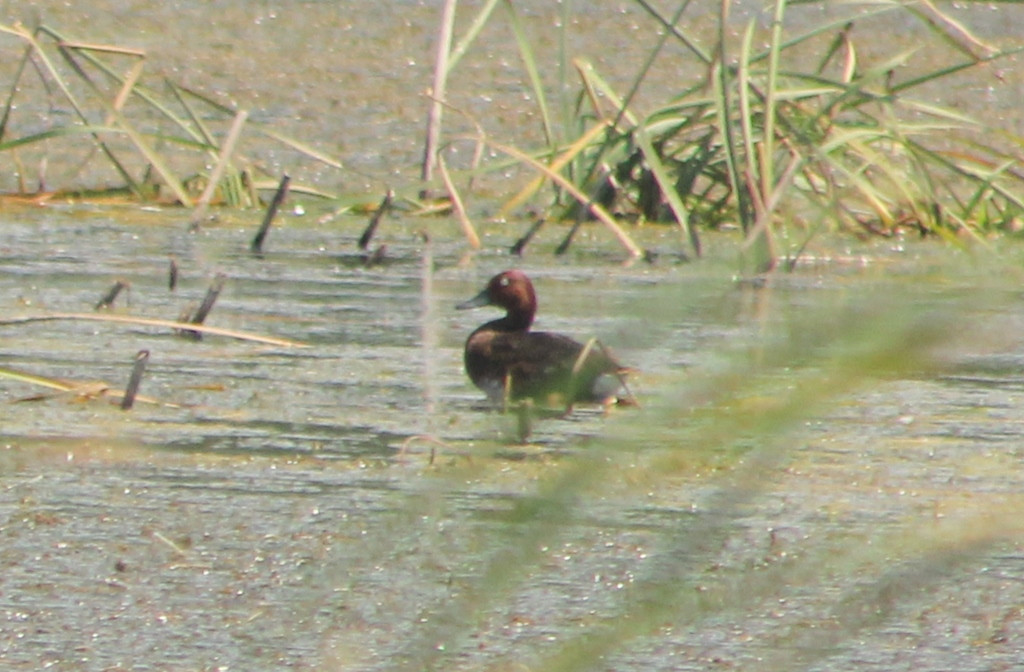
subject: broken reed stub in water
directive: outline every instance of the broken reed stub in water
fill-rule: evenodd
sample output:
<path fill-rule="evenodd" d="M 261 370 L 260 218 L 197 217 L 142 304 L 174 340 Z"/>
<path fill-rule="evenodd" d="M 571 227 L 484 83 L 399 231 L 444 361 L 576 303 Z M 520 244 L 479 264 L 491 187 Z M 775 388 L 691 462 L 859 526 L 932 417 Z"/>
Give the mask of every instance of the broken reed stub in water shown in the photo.
<path fill-rule="evenodd" d="M 218 273 L 211 284 L 202 302 L 194 312 L 181 321 L 199 325 L 203 324 L 206 318 L 212 310 L 225 283 L 226 279 L 226 275 L 222 273 Z M 189 337 L 198 340 L 202 340 L 202 333 L 198 331 L 182 329 L 180 335 Z"/>
<path fill-rule="evenodd" d="M 179 269 L 175 258 L 172 255 L 169 260 L 168 286 L 169 291 L 174 292 L 177 286 L 179 275 Z"/>
<path fill-rule="evenodd" d="M 602 181 L 595 195 L 590 197 L 584 206 L 578 209 L 577 208 L 575 220 L 563 240 L 558 246 L 554 252 L 554 256 L 560 256 L 565 254 L 568 250 L 575 236 L 586 219 L 597 219 L 594 207 L 600 204 L 601 193 L 604 186 L 606 186 L 611 178 Z M 614 179 L 610 182 L 614 187 Z"/>
<path fill-rule="evenodd" d="M 509 251 L 511 255 L 521 256 L 525 247 L 539 231 L 546 222 L 545 218 L 541 217 L 534 222 L 524 235 L 511 246 Z"/>
<path fill-rule="evenodd" d="M 570 228 L 563 240 L 556 249 L 554 253 L 557 256 L 564 255 L 568 250 L 576 234 L 582 225 L 583 221 L 582 217 L 578 217 Z"/>
<path fill-rule="evenodd" d="M 122 280 L 117 280 L 104 297 L 99 300 L 95 306 L 95 310 L 108 309 L 112 308 L 115 301 L 122 290 L 130 289 L 130 283 Z"/>
<path fill-rule="evenodd" d="M 382 244 L 376 248 L 372 254 L 364 255 L 364 263 L 367 268 L 383 264 L 386 260 L 387 256 L 387 244 Z"/>
<path fill-rule="evenodd" d="M 366 229 L 365 229 L 358 242 L 359 249 L 366 250 L 375 233 L 383 217 L 390 209 L 394 196 L 394 192 L 389 189 L 377 209 L 371 217 Z"/>
<path fill-rule="evenodd" d="M 250 251 L 255 254 L 261 254 L 263 245 L 271 225 L 286 197 L 289 190 L 290 180 L 290 176 L 285 174 L 280 181 L 279 186 L 266 212 L 263 220 L 250 246 Z"/>
<path fill-rule="evenodd" d="M 130 410 L 134 403 L 150 354 L 149 350 L 140 350 L 136 355 L 132 371 L 120 405 L 122 410 Z"/>

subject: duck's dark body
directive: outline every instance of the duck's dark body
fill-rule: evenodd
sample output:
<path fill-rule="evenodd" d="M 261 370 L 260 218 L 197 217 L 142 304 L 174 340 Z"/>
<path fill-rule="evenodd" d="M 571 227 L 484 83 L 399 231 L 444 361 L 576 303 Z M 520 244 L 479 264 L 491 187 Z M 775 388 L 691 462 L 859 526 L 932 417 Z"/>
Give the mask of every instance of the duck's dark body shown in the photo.
<path fill-rule="evenodd" d="M 626 370 L 598 344 L 589 348 L 569 337 L 555 333 L 530 331 L 536 309 L 536 297 L 530 280 L 519 271 L 506 271 L 492 279 L 488 285 L 477 297 L 458 306 L 462 309 L 485 305 L 498 305 L 508 310 L 506 316 L 486 323 L 472 332 L 466 343 L 464 357 L 467 373 L 475 385 L 486 393 L 492 401 L 532 399 L 545 404 L 562 404 L 569 406 L 578 401 L 605 403 L 613 402 L 623 389 L 622 378 Z M 586 357 L 579 360 L 586 349 Z"/>

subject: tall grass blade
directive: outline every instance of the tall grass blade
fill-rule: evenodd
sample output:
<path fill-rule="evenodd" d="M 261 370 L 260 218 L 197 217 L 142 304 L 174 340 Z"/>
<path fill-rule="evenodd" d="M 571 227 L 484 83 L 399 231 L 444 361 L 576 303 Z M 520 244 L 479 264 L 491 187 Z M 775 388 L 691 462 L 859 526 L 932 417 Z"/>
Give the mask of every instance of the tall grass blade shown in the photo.
<path fill-rule="evenodd" d="M 455 44 L 450 51 L 448 57 L 447 72 L 451 73 L 487 24 L 499 0 L 487 0 L 471 21 L 465 33 Z"/>
<path fill-rule="evenodd" d="M 126 49 L 88 45 L 83 45 L 84 49 L 78 55 L 92 66 L 123 87 L 127 83 L 127 78 L 114 71 L 105 61 L 92 54 L 88 47 L 92 47 L 102 53 L 110 53 L 135 56 L 140 59 L 145 59 L 145 53 L 138 50 Z M 136 85 L 131 87 L 133 96 L 143 102 L 192 138 L 196 140 L 200 139 L 190 125 L 175 114 L 144 87 Z M 43 29 L 54 39 L 63 44 L 78 44 L 67 39 L 51 27 L 44 26 Z"/>
<path fill-rule="evenodd" d="M 442 102 L 446 97 L 447 78 L 450 71 L 449 62 L 453 36 L 457 0 L 444 0 L 437 38 L 433 79 L 431 90 L 432 101 L 429 106 L 421 178 L 424 183 L 432 180 L 440 139 L 443 110 Z"/>
<path fill-rule="evenodd" d="M 102 133 L 118 134 L 123 133 L 123 129 L 101 126 L 69 126 L 53 128 L 39 133 L 23 136 L 4 142 L 0 142 L 0 151 L 6 151 L 56 138 L 72 137 L 86 135 L 93 137 L 97 134 Z"/>
<path fill-rule="evenodd" d="M 733 128 L 730 97 L 728 91 L 729 83 L 727 71 L 720 62 L 713 65 L 713 78 L 718 126 L 722 129 L 722 138 L 724 142 L 724 157 L 729 178 L 728 184 L 738 204 L 737 212 L 741 228 L 745 233 L 751 226 L 748 202 L 740 179 L 741 161 L 737 151 Z"/>
<path fill-rule="evenodd" d="M 876 5 L 865 7 L 865 3 L 855 2 L 863 11 L 859 10 L 855 13 L 819 24 L 815 23 L 805 32 L 781 41 L 779 48 L 783 52 L 823 35 L 846 30 L 851 23 L 861 22 L 887 14 L 904 10 L 904 3 L 883 1 Z M 752 56 L 752 63 L 759 63 L 771 57 L 771 46 L 766 50 Z M 808 4 L 803 1 L 797 4 Z"/>
<path fill-rule="evenodd" d="M 535 57 L 529 40 L 522 26 L 512 0 L 505 0 L 505 6 L 508 12 L 520 55 L 527 73 L 540 114 L 546 141 L 549 147 L 554 147 L 556 142 L 547 102 L 547 98 L 542 80 L 539 73 Z"/>
<path fill-rule="evenodd" d="M 335 157 L 318 150 L 310 145 L 275 130 L 256 125 L 252 127 L 253 132 L 269 137 L 294 150 L 308 157 L 332 167 L 340 169 L 344 168 L 343 162 L 339 159 Z"/>
<path fill-rule="evenodd" d="M 30 61 L 33 50 L 33 46 L 27 46 L 24 50 L 21 58 L 15 71 L 7 97 L 4 103 L 4 108 L 2 116 L 0 119 L 0 141 L 2 141 L 6 135 L 7 127 L 10 119 L 10 115 L 14 105 L 14 101 L 19 89 L 20 84 L 26 66 Z"/>
<path fill-rule="evenodd" d="M 982 58 L 974 49 L 980 49 L 990 55 L 998 51 L 995 47 L 986 44 L 976 37 L 959 22 L 937 8 L 931 0 L 921 0 L 920 4 L 924 9 L 920 9 L 911 4 L 905 8 L 910 14 L 916 16 L 945 42 L 961 53 L 977 61 Z"/>
<path fill-rule="evenodd" d="M 55 83 L 82 123 L 87 125 L 89 121 L 82 106 L 50 58 L 34 35 L 21 28 L 21 36 L 32 48 L 34 53 L 45 67 L 47 73 Z M 93 138 L 112 165 L 133 192 L 141 196 L 141 192 L 136 182 L 98 134 L 94 134 Z M 67 50 L 58 45 L 58 52 L 64 57 L 65 61 L 91 85 L 87 77 Z M 40 33 L 45 29 L 40 28 Z"/>
<path fill-rule="evenodd" d="M 604 119 L 609 116 L 602 111 L 598 101 L 603 98 L 608 100 L 615 107 L 615 126 L 619 125 L 624 118 L 630 128 L 637 126 L 639 122 L 637 117 L 630 111 L 626 100 L 621 97 L 600 75 L 589 60 L 582 58 L 573 59 L 573 64 L 588 90 L 594 92 L 591 98 L 595 115 L 600 119 Z"/>
<path fill-rule="evenodd" d="M 679 16 L 688 4 L 688 0 L 684 2 L 675 19 L 670 21 L 664 17 L 645 0 L 636 0 L 637 4 L 639 5 L 654 18 L 658 21 L 667 32 L 675 37 L 683 44 L 704 64 L 710 65 L 714 59 L 712 55 L 706 52 L 701 48 L 696 40 L 691 38 L 680 30 L 676 24 Z"/>
<path fill-rule="evenodd" d="M 602 134 L 608 132 L 608 125 L 598 123 L 578 138 L 549 164 L 550 171 L 559 172 L 595 141 Z M 540 189 L 547 178 L 545 174 L 541 174 L 532 180 L 510 199 L 500 207 L 496 216 L 499 219 L 506 219 L 510 214 L 533 196 Z"/>
<path fill-rule="evenodd" d="M 203 121 L 201 116 L 189 101 L 190 97 L 220 113 L 233 118 L 237 116 L 238 110 L 229 106 L 224 105 L 200 92 L 167 80 L 166 83 L 186 112 L 191 123 L 198 130 L 205 142 L 209 145 L 214 156 L 216 156 L 216 143 L 211 132 Z M 344 168 L 344 164 L 339 158 L 323 152 L 308 144 L 288 135 L 260 125 L 250 125 L 251 132 L 268 137 L 312 159 L 338 169 Z M 292 190 L 298 192 L 301 188 L 293 185 Z M 329 198 L 330 194 L 320 194 Z"/>
<path fill-rule="evenodd" d="M 669 29 L 663 32 L 657 43 L 642 64 L 620 106 L 613 125 L 618 126 L 620 119 L 639 91 L 640 87 L 663 48 L 669 37 L 675 29 L 683 14 L 689 5 L 691 0 L 684 0 L 672 18 Z"/>
<path fill-rule="evenodd" d="M 765 152 L 766 139 L 762 136 L 760 145 L 756 142 L 753 125 L 754 117 L 751 99 L 753 87 L 750 72 L 751 47 L 755 24 L 750 20 L 743 37 L 736 76 L 737 80 L 739 112 L 739 126 L 744 149 L 744 156 L 742 160 L 744 183 L 737 187 L 737 193 L 747 193 L 754 210 L 753 226 L 745 230 L 746 235 L 741 251 L 742 269 L 745 274 L 761 275 L 773 269 L 776 263 L 776 253 L 772 220 L 772 209 L 767 201 L 773 187 L 764 172 L 774 159 Z"/>
<path fill-rule="evenodd" d="M 776 98 L 778 86 L 778 72 L 781 53 L 782 29 L 786 4 L 786 0 L 776 0 L 770 40 L 767 78 L 764 107 L 764 131 L 763 136 L 765 163 L 761 165 L 761 188 L 763 193 L 767 193 L 774 187 L 774 169 L 776 110 Z"/>
<path fill-rule="evenodd" d="M 36 375 L 4 367 L 0 367 L 0 377 L 20 382 L 66 392 L 74 389 L 77 385 L 63 381 Z"/>
<path fill-rule="evenodd" d="M 58 49 L 67 62 L 94 92 L 99 102 L 118 126 L 122 128 L 135 147 L 154 168 L 174 194 L 178 201 L 188 208 L 191 204 L 191 199 L 183 187 L 182 183 L 166 164 L 161 155 L 151 148 L 144 138 L 105 97 L 103 91 L 94 83 L 75 58 L 69 48 L 62 46 Z M 105 144 L 97 138 L 101 148 L 132 190 L 141 196 L 141 191 L 137 183 Z M 76 110 L 85 118 L 78 103 L 72 103 Z"/>
<path fill-rule="evenodd" d="M 236 114 L 234 121 L 220 150 L 217 163 L 210 175 L 205 189 L 197 203 L 190 219 L 189 227 L 194 230 L 199 226 L 207 211 L 218 186 L 230 162 L 243 127 L 248 117 L 248 111 L 242 110 Z"/>
<path fill-rule="evenodd" d="M 571 61 L 569 39 L 569 27 L 573 21 L 574 9 L 572 0 L 564 0 L 560 3 L 561 9 L 558 30 L 557 77 L 556 81 L 561 119 L 562 138 L 567 139 L 575 136 L 576 122 L 573 112 L 573 96 L 571 95 L 570 72 L 569 66 Z"/>
<path fill-rule="evenodd" d="M 445 186 L 448 191 L 453 210 L 459 222 L 470 248 L 476 250 L 481 248 L 481 242 L 470 219 L 457 189 L 448 172 L 443 156 L 439 155 L 437 159 L 437 164 L 440 175 Z"/>
<path fill-rule="evenodd" d="M 744 170 L 738 172 L 744 172 L 753 173 L 756 177 L 759 172 L 759 166 L 756 160 L 755 141 L 753 126 L 753 111 L 751 103 L 751 94 L 753 86 L 750 77 L 750 51 L 755 25 L 753 21 L 749 21 L 743 35 L 736 74 L 736 82 L 738 109 L 738 123 L 740 136 L 743 146 L 743 160 L 736 163 L 744 166 Z"/>
<path fill-rule="evenodd" d="M 892 86 L 891 93 L 896 94 L 948 76 L 979 65 L 1009 58 L 1024 51 L 1024 45 L 1016 47 L 980 57 L 976 60 L 969 60 L 920 75 L 898 83 Z"/>
<path fill-rule="evenodd" d="M 219 336 L 283 347 L 307 347 L 307 345 L 297 341 L 255 334 L 247 332 L 185 322 L 121 315 L 86 313 L 51 313 L 39 315 L 10 317 L 0 319 L 0 326 L 59 320 L 73 320 L 149 326 L 166 328 L 177 331 L 189 330 Z"/>
<path fill-rule="evenodd" d="M 552 171 L 546 166 L 532 157 L 513 147 L 487 140 L 488 145 L 497 150 L 507 154 L 532 167 L 543 174 L 574 197 L 580 203 L 587 206 L 597 219 L 603 223 L 613 234 L 622 246 L 636 259 L 644 255 L 642 249 L 635 244 L 627 233 L 620 227 L 606 210 L 596 203 L 560 174 Z"/>
<path fill-rule="evenodd" d="M 691 228 L 689 211 L 683 203 L 677 191 L 675 183 L 669 175 L 658 154 L 653 147 L 647 133 L 643 128 L 638 128 L 634 134 L 637 142 L 644 155 L 644 159 L 653 173 L 663 195 L 666 199 L 680 228 L 685 234 L 690 242 L 696 257 L 701 257 L 701 247 L 695 231 Z"/>
<path fill-rule="evenodd" d="M 189 92 L 169 79 L 165 79 L 165 83 L 185 112 L 189 123 L 184 123 L 183 127 L 195 138 L 208 146 L 210 155 L 216 158 L 217 152 L 217 144 L 213 134 L 188 100 L 186 96 Z"/>
<path fill-rule="evenodd" d="M 145 61 L 140 59 L 134 63 L 125 77 L 122 86 L 112 104 L 114 110 L 121 112 L 129 97 L 132 95 L 145 66 Z M 111 119 L 107 123 L 112 123 Z"/>

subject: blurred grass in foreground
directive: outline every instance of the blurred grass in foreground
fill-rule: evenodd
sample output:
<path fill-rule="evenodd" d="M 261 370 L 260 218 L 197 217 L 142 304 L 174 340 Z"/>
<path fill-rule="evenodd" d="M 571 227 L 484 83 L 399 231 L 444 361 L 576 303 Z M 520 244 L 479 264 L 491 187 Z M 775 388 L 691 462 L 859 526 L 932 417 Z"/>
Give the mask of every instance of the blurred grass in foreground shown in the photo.
<path fill-rule="evenodd" d="M 908 282 L 867 291 L 818 310 L 792 311 L 766 328 L 758 342 L 741 344 L 722 370 L 693 371 L 644 402 L 644 409 L 616 414 L 607 421 L 607 435 L 540 472 L 535 492 L 520 497 L 496 522 L 503 540 L 477 578 L 459 585 L 452 600 L 425 621 L 419 635 L 405 647 L 404 670 L 452 669 L 460 650 L 493 612 L 511 603 L 528 582 L 543 581 L 545 550 L 559 546 L 595 502 L 620 501 L 625 507 L 652 500 L 680 508 L 693 497 L 693 515 L 682 515 L 661 532 L 648 560 L 637 567 L 636 579 L 616 596 L 614 609 L 580 630 L 574 623 L 559 641 L 539 651 L 518 650 L 514 659 L 488 669 L 581 670 L 614 668 L 608 657 L 626 652 L 635 639 L 706 624 L 724 616 L 747 614 L 770 601 L 785 599 L 792 589 L 816 586 L 825 599 L 824 612 L 756 642 L 762 670 L 800 669 L 837 653 L 837 648 L 889 619 L 924 590 L 937 586 L 966 564 L 1022 531 L 1014 510 L 983 497 L 957 515 L 935 517 L 926 526 L 912 515 L 865 538 L 862 530 L 829 529 L 747 571 L 713 571 L 740 521 L 771 501 L 781 473 L 794 457 L 804 425 L 852 396 L 896 381 L 933 380 L 950 366 L 949 355 L 967 336 L 981 346 L 975 311 L 1000 308 L 1002 292 L 983 293 L 961 285 L 944 289 Z M 478 477 L 487 467 L 470 465 L 443 472 L 440 487 Z M 863 451 L 886 451 L 886 445 L 865 444 Z M 761 300 L 774 290 L 754 290 Z"/>

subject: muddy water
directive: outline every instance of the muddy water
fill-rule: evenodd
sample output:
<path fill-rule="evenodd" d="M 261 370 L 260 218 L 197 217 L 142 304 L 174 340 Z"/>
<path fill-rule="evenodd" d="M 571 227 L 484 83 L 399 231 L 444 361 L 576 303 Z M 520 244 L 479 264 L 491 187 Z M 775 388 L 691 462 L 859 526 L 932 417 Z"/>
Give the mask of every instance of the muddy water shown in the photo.
<path fill-rule="evenodd" d="M 3 382 L 3 449 L 0 453 L 0 529 L 3 533 L 0 659 L 11 668 L 94 669 L 476 669 L 547 657 L 595 643 L 582 635 L 611 628 L 602 664 L 609 669 L 705 669 L 716 662 L 752 669 L 940 669 L 1020 664 L 1020 564 L 1013 507 L 1019 502 L 1023 377 L 1015 294 L 988 270 L 928 244 L 903 252 L 890 245 L 849 249 L 756 291 L 730 282 L 730 240 L 712 241 L 706 263 L 620 266 L 600 235 L 587 238 L 568 261 L 538 254 L 520 263 L 538 280 L 544 327 L 600 337 L 640 371 L 635 386 L 645 406 L 604 416 L 592 410 L 536 422 L 531 443 L 516 443 L 513 420 L 487 409 L 460 369 L 461 340 L 485 315 L 451 310 L 508 260 L 498 246 L 508 233 L 491 230 L 489 250 L 467 262 L 455 232 L 430 247 L 432 294 L 424 295 L 422 222 L 397 219 L 384 224 L 389 263 L 367 268 L 354 248 L 357 234 L 291 217 L 271 233 L 264 257 L 246 251 L 252 224 L 239 214 L 186 235 L 178 212 L 46 208 L 20 211 L 3 223 L 0 295 L 6 317 L 90 311 L 115 278 L 132 283 L 113 314 L 172 319 L 201 296 L 215 271 L 229 277 L 209 324 L 303 343 L 291 349 L 214 336 L 193 342 L 159 328 L 69 320 L 5 324 L 0 342 L 4 365 L 37 375 L 121 387 L 137 349 L 152 352 L 141 392 L 159 402 L 123 412 L 109 399 L 58 394 L 11 379 Z M 756 419 L 807 381 L 807 350 L 771 350 L 812 330 L 868 298 L 879 311 L 910 286 L 913 303 L 950 320 L 951 342 L 939 346 L 937 362 L 839 387 L 784 426 L 749 427 L 727 439 L 736 406 Z M 758 350 L 760 384 L 724 397 L 707 385 L 734 384 L 727 370 Z M 178 289 L 165 286 L 169 253 L 182 269 Z M 644 243 L 670 248 L 675 238 L 651 228 Z M 631 609 L 642 625 L 633 633 L 615 615 Z M 976 323 L 967 339 L 954 324 Z M 963 296 L 983 291 L 965 310 Z"/>
<path fill-rule="evenodd" d="M 503 251 L 514 235 L 494 226 L 484 252 L 468 258 L 450 221 L 397 218 L 385 222 L 386 264 L 367 268 L 354 244 L 364 222 L 346 217 L 318 225 L 316 203 L 303 200 L 309 216 L 285 214 L 260 258 L 246 252 L 256 213 L 225 214 L 197 234 L 186 234 L 181 212 L 62 204 L 5 211 L 0 219 L 0 304 L 4 317 L 89 311 L 117 278 L 132 283 L 114 314 L 171 319 L 200 298 L 216 272 L 229 278 L 209 324 L 302 342 L 293 349 L 212 336 L 195 343 L 160 328 L 68 320 L 0 326 L 0 366 L 74 382 L 122 386 L 138 349 L 152 352 L 141 392 L 157 401 L 124 413 L 107 398 L 52 394 L 36 385 L 0 378 L 0 668 L 61 670 L 510 669 L 990 670 L 1020 667 L 1024 640 L 1019 519 L 1024 382 L 1016 255 L 979 263 L 927 243 L 823 241 L 812 251 L 823 260 L 756 291 L 732 283 L 732 240 L 709 238 L 706 262 L 679 264 L 675 235 L 651 227 L 637 235 L 664 253 L 656 266 L 621 267 L 621 253 L 597 230 L 564 261 L 548 256 L 558 236 L 548 233 L 522 264 L 538 282 L 544 328 L 600 338 L 639 370 L 635 386 L 644 406 L 604 417 L 593 409 L 536 423 L 529 445 L 513 442 L 515 421 L 485 408 L 460 369 L 464 335 L 491 314 L 450 310 L 509 262 Z M 21 20 L 31 7 L 57 28 L 88 26 L 81 39 L 146 48 L 154 71 L 252 108 L 255 118 L 343 156 L 350 171 L 303 173 L 303 181 L 364 195 L 415 175 L 435 7 L 408 2 L 353 8 L 343 3 L 214 5 L 201 14 L 189 3 L 7 3 L 4 11 Z M 921 310 L 950 332 L 932 360 L 869 366 L 866 379 L 837 376 L 789 417 L 772 415 L 830 371 L 827 344 L 859 326 L 843 316 L 857 314 L 878 333 Z M 530 141 L 539 134 L 506 33 L 498 31 L 467 70 L 455 102 L 483 118 L 489 131 Z M 646 54 L 643 19 L 628 2 L 613 14 L 582 7 L 574 50 L 593 59 L 613 81 L 630 81 L 633 53 Z M 267 145 L 252 151 L 271 171 L 292 170 L 292 155 Z M 984 38 L 1001 40 L 1015 23 L 986 13 L 978 27 Z M 422 228 L 432 231 L 432 293 L 424 295 Z M 984 86 L 963 89 L 964 105 L 990 105 Z M 528 22 L 551 23 L 550 12 L 519 3 Z M 182 268 L 178 290 L 165 286 L 170 255 Z M 1014 101 L 1015 70 L 998 83 Z M 660 81 L 678 88 L 678 71 Z"/>

